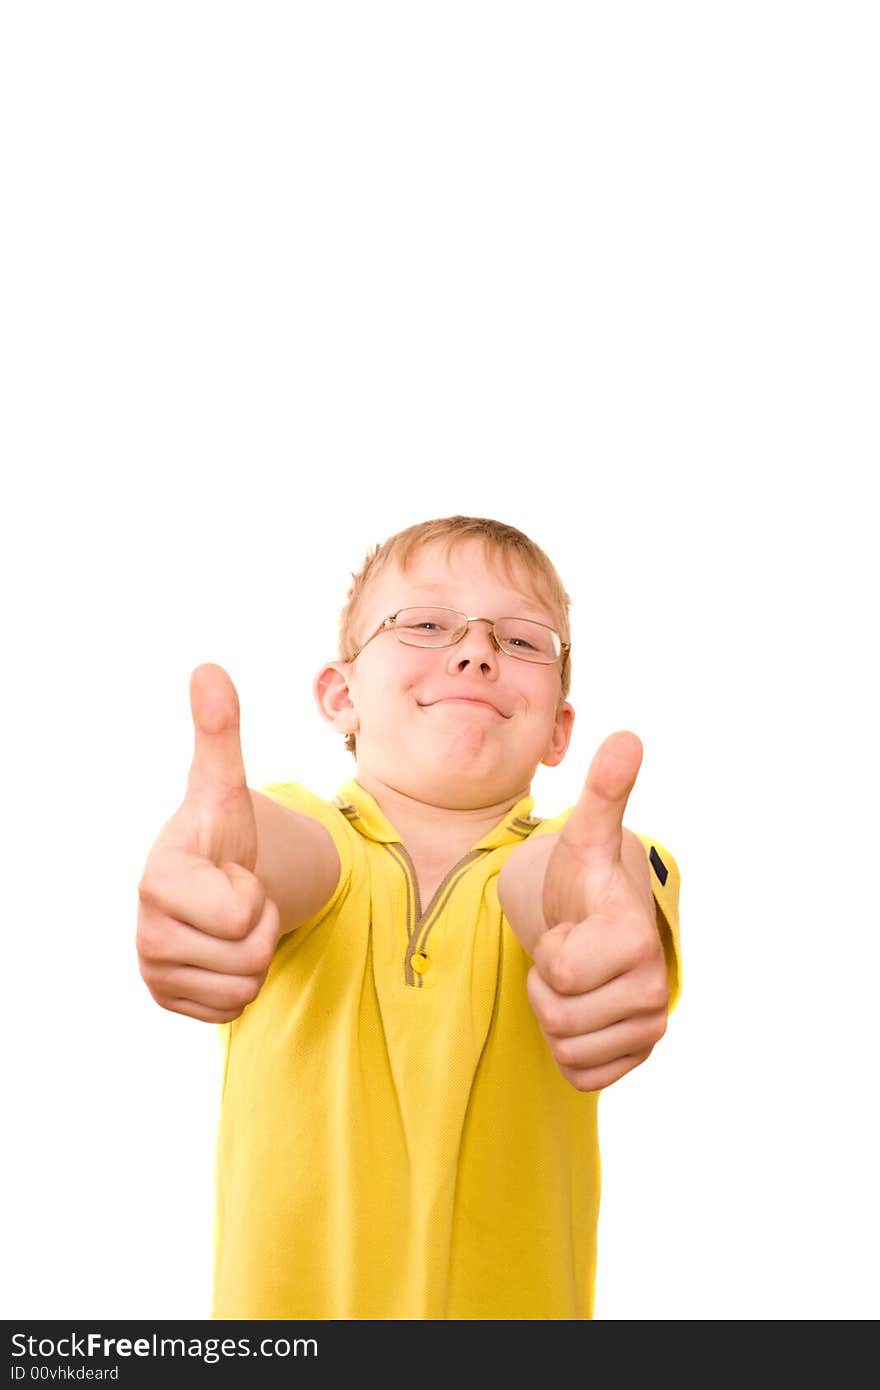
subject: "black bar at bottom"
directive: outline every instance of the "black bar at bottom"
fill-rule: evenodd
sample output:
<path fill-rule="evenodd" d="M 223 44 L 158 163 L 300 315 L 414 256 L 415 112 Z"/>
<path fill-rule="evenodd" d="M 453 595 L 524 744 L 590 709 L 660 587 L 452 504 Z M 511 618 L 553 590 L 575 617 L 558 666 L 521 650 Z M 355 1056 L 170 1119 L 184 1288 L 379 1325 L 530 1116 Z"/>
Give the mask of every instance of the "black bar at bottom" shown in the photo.
<path fill-rule="evenodd" d="M 577 1356 L 589 1348 L 594 1334 L 594 1323 L 532 1323 L 345 1321 L 94 1320 L 5 1319 L 6 1370 L 0 1367 L 0 1386 L 81 1385 L 117 1387 L 161 1386 L 165 1377 L 176 1387 L 243 1385 L 266 1386 L 316 1383 L 322 1369 L 338 1382 L 341 1372 L 354 1370 L 359 1378 L 389 1378 L 430 1368 L 432 1372 L 454 1371 L 459 1377 L 473 1354 L 489 1356 L 496 1371 L 503 1363 L 521 1371 L 546 1369 L 547 1357 L 559 1355 L 561 1334 L 566 1350 Z"/>

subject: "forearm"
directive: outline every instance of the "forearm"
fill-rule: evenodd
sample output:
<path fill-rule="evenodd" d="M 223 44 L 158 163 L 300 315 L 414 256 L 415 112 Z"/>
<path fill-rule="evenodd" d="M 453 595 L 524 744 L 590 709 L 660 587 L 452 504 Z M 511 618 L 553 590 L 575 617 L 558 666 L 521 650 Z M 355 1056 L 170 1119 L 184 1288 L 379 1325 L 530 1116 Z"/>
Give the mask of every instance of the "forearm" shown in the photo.
<path fill-rule="evenodd" d="M 539 938 L 548 928 L 543 907 L 543 895 L 544 877 L 548 861 L 559 838 L 559 834 L 548 834 L 531 838 L 515 848 L 508 858 L 499 875 L 498 894 L 501 907 L 521 945 L 530 957 L 534 957 L 534 948 Z"/>
<path fill-rule="evenodd" d="M 338 882 L 341 867 L 338 853 L 328 830 L 315 819 L 282 806 L 264 794 L 250 790 L 256 820 L 258 848 L 255 874 L 279 910 L 282 934 L 288 932 L 312 916 L 329 900 Z"/>

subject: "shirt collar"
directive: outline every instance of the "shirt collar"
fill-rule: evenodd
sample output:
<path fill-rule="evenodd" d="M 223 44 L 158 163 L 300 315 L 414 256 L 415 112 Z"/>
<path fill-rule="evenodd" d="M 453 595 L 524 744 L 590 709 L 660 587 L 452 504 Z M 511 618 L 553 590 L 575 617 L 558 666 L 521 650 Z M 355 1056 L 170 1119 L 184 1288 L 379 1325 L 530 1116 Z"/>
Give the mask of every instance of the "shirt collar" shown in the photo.
<path fill-rule="evenodd" d="M 354 779 L 350 779 L 341 786 L 333 803 L 359 833 L 375 841 L 386 843 L 401 843 L 401 837 L 379 807 L 373 796 Z M 525 796 L 512 806 L 490 831 L 471 848 L 489 850 L 527 839 L 540 822 L 540 818 L 530 816 L 535 801 L 532 796 Z"/>

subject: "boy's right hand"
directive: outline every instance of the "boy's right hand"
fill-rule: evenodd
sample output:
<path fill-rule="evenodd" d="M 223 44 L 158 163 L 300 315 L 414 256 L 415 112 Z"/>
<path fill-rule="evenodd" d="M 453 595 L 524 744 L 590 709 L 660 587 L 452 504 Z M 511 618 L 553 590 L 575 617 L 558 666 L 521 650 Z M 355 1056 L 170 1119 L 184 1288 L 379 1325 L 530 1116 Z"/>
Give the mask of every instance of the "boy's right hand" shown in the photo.
<path fill-rule="evenodd" d="M 256 997 L 264 981 L 280 934 L 279 911 L 253 872 L 257 857 L 257 825 L 241 752 L 238 697 L 232 681 L 222 667 L 207 663 L 193 670 L 189 693 L 196 740 L 185 797 L 179 809 L 162 829 L 150 852 L 140 881 L 136 942 L 141 973 L 156 1002 L 166 1009 L 216 1024 L 233 1020 Z"/>

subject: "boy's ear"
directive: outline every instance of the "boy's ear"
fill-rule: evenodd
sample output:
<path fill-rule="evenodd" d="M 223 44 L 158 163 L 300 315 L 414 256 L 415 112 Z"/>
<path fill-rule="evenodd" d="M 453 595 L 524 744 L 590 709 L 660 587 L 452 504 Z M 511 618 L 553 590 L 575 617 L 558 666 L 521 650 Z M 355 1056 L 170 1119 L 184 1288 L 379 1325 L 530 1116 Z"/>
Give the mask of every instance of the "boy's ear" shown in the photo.
<path fill-rule="evenodd" d="M 540 761 L 543 765 L 552 766 L 558 765 L 563 759 L 570 743 L 575 713 L 574 708 L 569 702 L 564 701 L 557 711 L 551 737 L 546 750 Z"/>
<path fill-rule="evenodd" d="M 359 725 L 357 713 L 351 701 L 348 680 L 348 672 L 345 663 L 328 663 L 319 672 L 313 681 L 313 691 L 320 713 L 340 733 L 347 734 L 357 732 Z"/>

